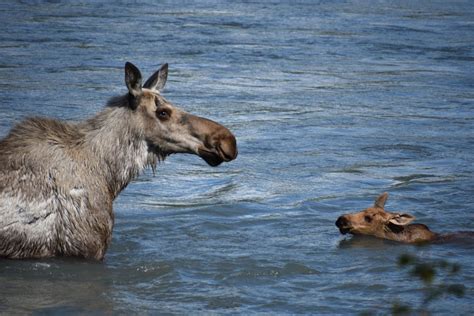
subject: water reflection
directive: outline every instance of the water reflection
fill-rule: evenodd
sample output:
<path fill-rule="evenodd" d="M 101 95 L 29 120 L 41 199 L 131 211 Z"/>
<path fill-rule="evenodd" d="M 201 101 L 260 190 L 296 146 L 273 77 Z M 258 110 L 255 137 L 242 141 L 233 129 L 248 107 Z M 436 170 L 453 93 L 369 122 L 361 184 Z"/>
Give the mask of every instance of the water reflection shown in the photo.
<path fill-rule="evenodd" d="M 53 259 L 49 260 L 28 260 L 22 261 L 0 260 L 0 281 L 4 289 L 0 301 L 0 311 L 5 314 L 30 313 L 63 313 L 67 312 L 82 313 L 110 313 L 114 308 L 114 304 L 109 295 L 112 290 L 113 284 L 112 280 L 104 278 L 106 267 L 100 263 L 76 259 Z"/>

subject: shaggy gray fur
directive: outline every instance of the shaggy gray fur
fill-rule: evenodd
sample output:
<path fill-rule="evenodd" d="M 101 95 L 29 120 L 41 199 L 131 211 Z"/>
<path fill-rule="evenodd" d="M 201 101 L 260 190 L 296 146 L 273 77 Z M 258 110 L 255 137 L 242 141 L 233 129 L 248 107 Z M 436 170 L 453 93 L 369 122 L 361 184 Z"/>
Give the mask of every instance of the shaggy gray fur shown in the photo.
<path fill-rule="evenodd" d="M 6 138 L 0 141 L 0 257 L 17 258 L 35 258 L 57 256 L 77 256 L 102 260 L 110 242 L 114 221 L 112 205 L 115 198 L 147 165 L 155 166 L 157 162 L 173 152 L 199 153 L 195 146 L 213 152 L 217 163 L 234 159 L 237 155 L 235 139 L 229 131 L 216 123 L 193 116 L 173 107 L 161 97 L 155 87 L 162 87 L 166 81 L 167 69 L 161 75 L 157 72 L 147 82 L 146 89 L 141 88 L 141 74 L 127 62 L 126 71 L 126 80 L 129 93 L 125 96 L 113 98 L 104 110 L 88 120 L 77 123 L 68 123 L 46 118 L 30 118 L 14 127 Z M 220 158 L 218 149 L 224 143 L 234 151 Z M 171 113 L 166 121 L 156 114 L 163 106 Z M 216 138 L 217 144 L 211 146 L 197 140 Z M 194 125 L 181 126 L 177 122 L 188 121 L 188 116 L 192 118 Z M 199 126 L 200 135 L 188 136 L 186 131 L 195 133 L 193 126 Z M 165 138 L 171 145 L 163 140 L 162 134 L 166 134 Z M 178 139 L 182 148 L 177 148 Z"/>

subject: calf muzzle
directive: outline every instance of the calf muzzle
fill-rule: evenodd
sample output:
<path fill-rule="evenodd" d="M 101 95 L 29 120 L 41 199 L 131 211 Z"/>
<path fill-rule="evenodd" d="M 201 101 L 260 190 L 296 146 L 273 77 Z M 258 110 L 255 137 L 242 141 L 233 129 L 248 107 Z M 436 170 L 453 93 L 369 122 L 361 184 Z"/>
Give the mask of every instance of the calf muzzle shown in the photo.
<path fill-rule="evenodd" d="M 342 234 L 346 234 L 350 232 L 351 230 L 351 226 L 349 222 L 344 216 L 340 216 L 335 223 L 335 224 L 339 229 L 341 233 Z"/>

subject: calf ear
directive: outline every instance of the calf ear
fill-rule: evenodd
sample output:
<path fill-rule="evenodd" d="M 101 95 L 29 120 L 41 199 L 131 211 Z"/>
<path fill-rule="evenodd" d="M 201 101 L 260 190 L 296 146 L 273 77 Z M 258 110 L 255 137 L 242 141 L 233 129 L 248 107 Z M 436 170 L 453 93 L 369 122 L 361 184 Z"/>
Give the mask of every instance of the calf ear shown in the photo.
<path fill-rule="evenodd" d="M 166 83 L 168 74 L 168 65 L 166 62 L 165 64 L 161 66 L 159 70 L 158 70 L 145 82 L 144 87 L 145 88 L 158 91 L 161 91 L 164 87 Z"/>
<path fill-rule="evenodd" d="M 388 194 L 389 193 L 385 192 L 379 196 L 376 200 L 374 204 L 374 207 L 376 207 L 384 209 L 384 206 L 388 198 Z"/>
<path fill-rule="evenodd" d="M 415 217 L 409 214 L 393 214 L 393 215 L 389 220 L 389 222 L 396 225 L 403 226 L 407 225 L 416 219 L 415 218 Z"/>
<path fill-rule="evenodd" d="M 130 62 L 126 62 L 125 67 L 125 82 L 130 94 L 135 97 L 139 96 L 141 94 L 142 90 L 142 77 L 140 72 L 138 68 L 131 63 Z"/>

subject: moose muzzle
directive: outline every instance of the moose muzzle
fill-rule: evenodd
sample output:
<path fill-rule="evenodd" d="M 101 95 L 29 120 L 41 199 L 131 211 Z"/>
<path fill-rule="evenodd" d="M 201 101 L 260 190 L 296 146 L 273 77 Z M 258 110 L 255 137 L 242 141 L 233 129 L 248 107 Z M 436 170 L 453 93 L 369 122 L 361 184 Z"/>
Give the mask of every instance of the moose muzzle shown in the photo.
<path fill-rule="evenodd" d="M 213 121 L 204 118 L 193 116 L 189 118 L 192 129 L 196 136 L 201 140 L 201 144 L 197 150 L 197 154 L 211 166 L 219 166 L 223 161 L 227 162 L 235 159 L 238 154 L 236 138 L 227 128 Z"/>

